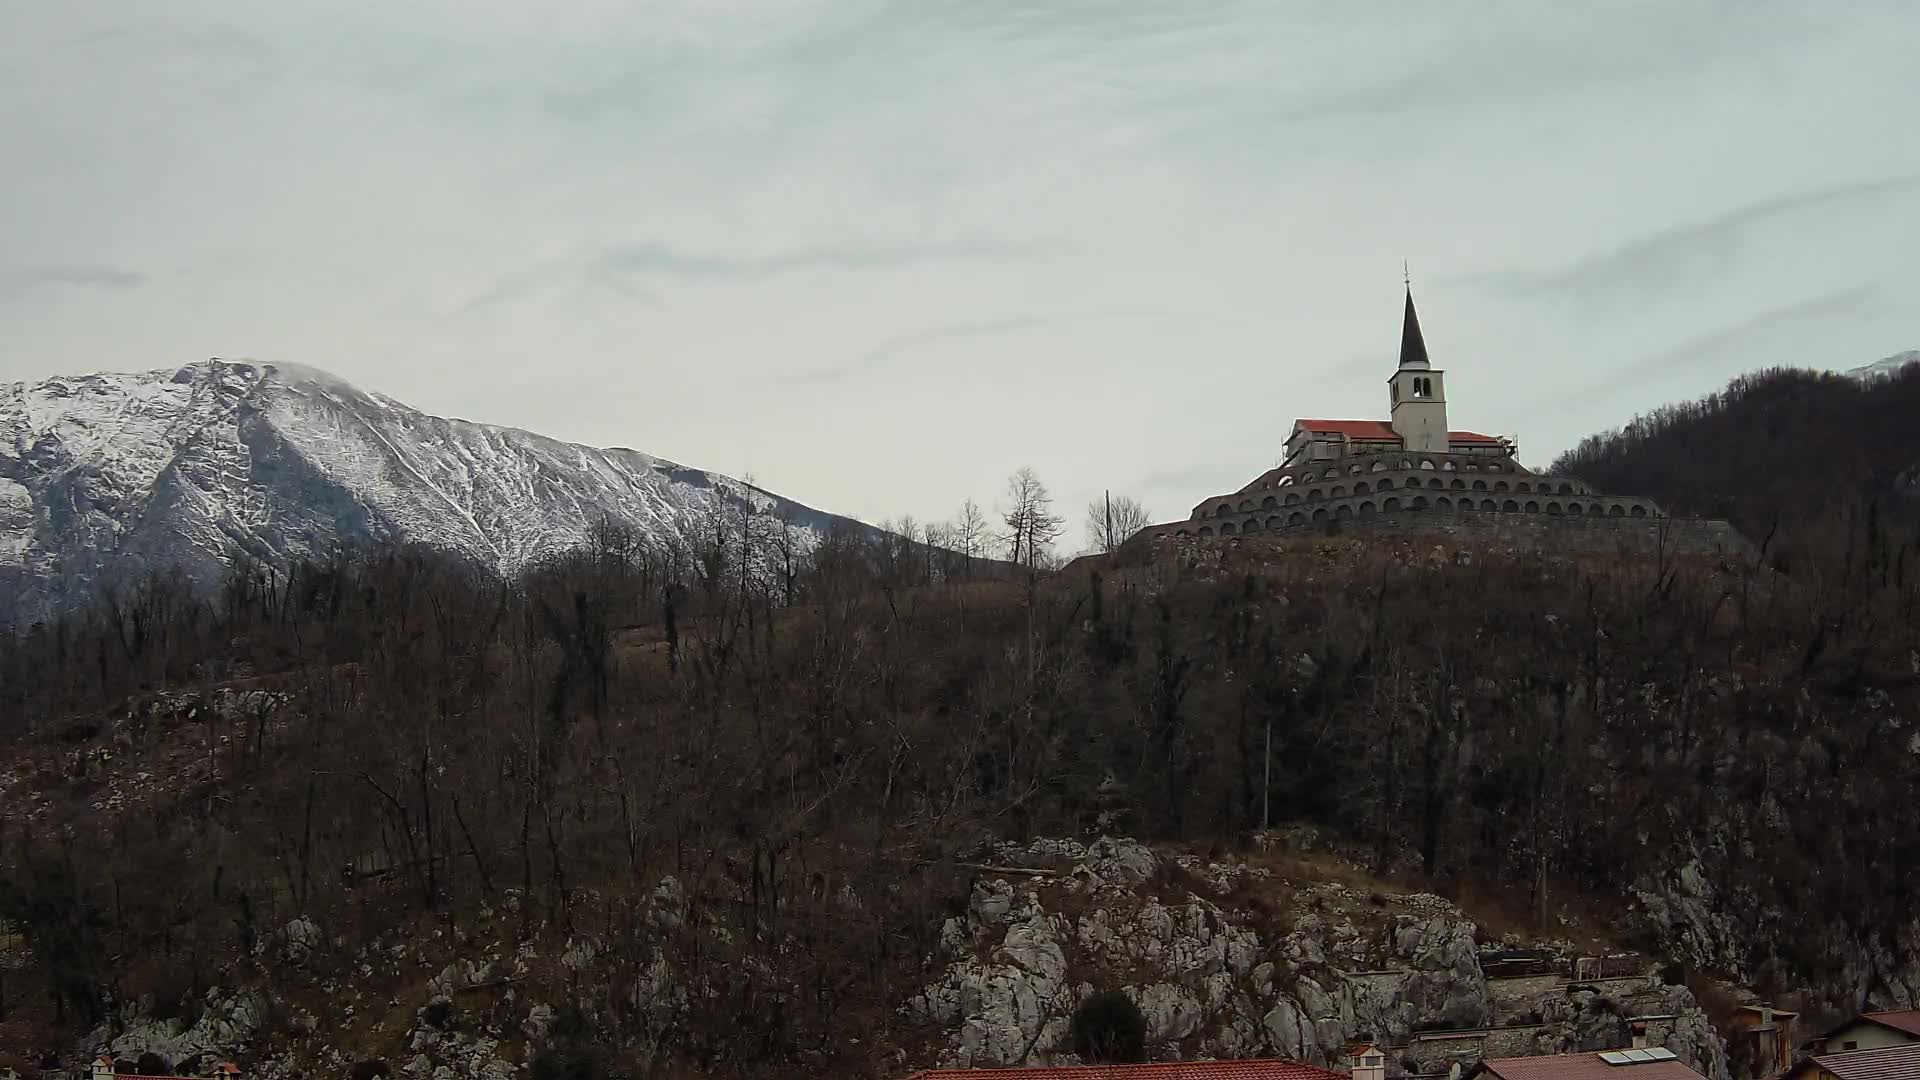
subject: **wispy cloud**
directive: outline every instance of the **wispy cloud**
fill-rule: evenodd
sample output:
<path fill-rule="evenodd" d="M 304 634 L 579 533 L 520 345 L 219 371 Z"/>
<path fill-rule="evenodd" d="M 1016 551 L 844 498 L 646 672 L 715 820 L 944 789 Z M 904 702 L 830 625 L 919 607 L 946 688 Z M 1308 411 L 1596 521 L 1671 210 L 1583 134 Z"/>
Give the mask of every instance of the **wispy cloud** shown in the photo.
<path fill-rule="evenodd" d="M 636 286 L 634 281 L 665 279 L 724 281 L 746 281 L 809 271 L 866 272 L 919 265 L 999 258 L 1038 249 L 1008 244 L 956 244 L 894 247 L 818 246 L 760 255 L 694 251 L 656 243 L 613 246 L 585 257 L 549 262 L 509 274 L 456 307 L 456 313 L 471 313 L 519 299 L 546 288 L 582 285 L 608 290 L 632 302 L 653 306 L 659 303 L 657 291 Z"/>
<path fill-rule="evenodd" d="M 1758 312 L 1749 317 L 1688 338 L 1622 370 L 1621 375 L 1630 377 L 1690 366 L 1725 363 L 1730 357 L 1751 355 L 1756 346 L 1826 326 L 1838 320 L 1856 318 L 1875 310 L 1884 297 L 1878 286 L 1863 284 L 1827 292 Z"/>
<path fill-rule="evenodd" d="M 1827 292 L 1757 312 L 1748 317 L 1688 337 L 1653 354 L 1609 372 L 1607 376 L 1569 394 L 1558 393 L 1534 403 L 1536 408 L 1552 408 L 1630 391 L 1638 401 L 1649 399 L 1640 389 L 1647 380 L 1682 371 L 1708 369 L 1718 377 L 1767 365 L 1767 356 L 1790 352 L 1811 338 L 1829 333 L 1837 323 L 1869 316 L 1883 304 L 1884 291 L 1873 285 L 1864 284 Z"/>
<path fill-rule="evenodd" d="M 1558 268 L 1499 272 L 1478 276 L 1477 283 L 1518 298 L 1564 299 L 1601 306 L 1656 299 L 1700 283 L 1735 266 L 1747 234 L 1756 227 L 1790 217 L 1856 207 L 1870 202 L 1920 195 L 1920 173 L 1808 189 L 1753 202 L 1704 219 L 1668 226 Z"/>
<path fill-rule="evenodd" d="M 1134 317 L 1156 317 L 1152 313 L 1133 311 L 1072 312 L 1018 316 L 1000 319 L 942 325 L 893 338 L 883 342 L 846 364 L 817 368 L 785 375 L 781 380 L 793 384 L 817 384 L 838 382 L 857 375 L 887 368 L 908 354 L 926 348 L 950 343 L 995 337 L 1066 324 Z"/>
<path fill-rule="evenodd" d="M 147 280 L 143 275 L 122 269 L 107 266 L 67 265 L 63 266 L 37 266 L 0 269 L 0 303 L 13 302 L 38 289 L 53 287 L 124 290 L 140 287 Z"/>
<path fill-rule="evenodd" d="M 452 313 L 456 315 L 469 315 L 529 298 L 548 288 L 591 290 L 602 290 L 612 293 L 625 302 L 644 307 L 658 307 L 658 297 L 650 291 L 639 288 L 620 274 L 591 267 L 583 269 L 575 262 L 536 267 L 506 276 L 458 305 Z"/>
<path fill-rule="evenodd" d="M 593 269 L 620 274 L 716 278 L 758 278 L 810 270 L 860 271 L 895 268 L 916 264 L 986 259 L 1019 253 L 1020 249 L 1007 245 L 963 244 L 916 247 L 814 247 L 762 255 L 744 255 L 692 252 L 655 243 L 613 247 L 593 259 Z"/>

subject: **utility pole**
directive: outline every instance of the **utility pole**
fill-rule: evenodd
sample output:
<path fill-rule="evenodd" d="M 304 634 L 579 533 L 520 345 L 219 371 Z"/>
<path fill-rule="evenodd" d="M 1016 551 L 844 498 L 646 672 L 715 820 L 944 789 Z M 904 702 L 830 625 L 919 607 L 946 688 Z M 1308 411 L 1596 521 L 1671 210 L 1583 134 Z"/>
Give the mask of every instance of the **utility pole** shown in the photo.
<path fill-rule="evenodd" d="M 1263 757 L 1262 832 L 1266 831 L 1270 826 L 1269 808 L 1271 785 L 1271 728 L 1272 720 L 1269 712 L 1264 724 L 1265 742 Z"/>

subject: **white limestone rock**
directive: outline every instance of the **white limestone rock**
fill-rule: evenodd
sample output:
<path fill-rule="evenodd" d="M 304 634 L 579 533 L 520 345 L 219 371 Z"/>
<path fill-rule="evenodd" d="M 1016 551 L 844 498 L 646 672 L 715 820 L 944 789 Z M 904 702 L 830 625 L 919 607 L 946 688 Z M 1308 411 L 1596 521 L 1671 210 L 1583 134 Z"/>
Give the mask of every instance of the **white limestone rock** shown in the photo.
<path fill-rule="evenodd" d="M 1182 1040 L 1194 1034 L 1205 1020 L 1206 1010 L 1192 992 L 1174 983 L 1161 982 L 1130 990 L 1129 994 L 1147 1021 L 1149 1044 Z"/>
<path fill-rule="evenodd" d="M 1158 867 L 1158 858 L 1150 848 L 1135 840 L 1103 836 L 1087 848 L 1084 861 L 1074 867 L 1074 876 L 1107 885 L 1127 888 L 1140 884 L 1153 876 Z"/>

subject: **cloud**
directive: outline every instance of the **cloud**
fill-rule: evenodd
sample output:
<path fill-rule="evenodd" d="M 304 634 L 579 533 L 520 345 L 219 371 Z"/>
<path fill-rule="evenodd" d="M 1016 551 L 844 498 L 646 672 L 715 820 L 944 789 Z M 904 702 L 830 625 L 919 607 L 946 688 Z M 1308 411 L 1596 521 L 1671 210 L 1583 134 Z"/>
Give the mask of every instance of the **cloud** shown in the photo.
<path fill-rule="evenodd" d="M 1737 259 L 1743 242 L 1755 227 L 1796 216 L 1849 208 L 1868 202 L 1920 193 L 1920 173 L 1814 188 L 1761 200 L 1700 220 L 1671 225 L 1561 267 L 1543 270 L 1495 272 L 1472 279 L 1483 286 L 1519 298 L 1566 299 L 1609 306 L 1615 303 L 1643 303 L 1669 296 L 1728 270 Z"/>
<path fill-rule="evenodd" d="M 470 313 L 522 298 L 560 283 L 582 284 L 605 289 L 633 302 L 657 307 L 657 294 L 634 286 L 633 279 L 662 278 L 750 281 L 786 274 L 820 270 L 856 273 L 928 264 L 995 258 L 1035 249 L 1020 245 L 959 244 L 885 248 L 818 246 L 764 255 L 740 255 L 698 252 L 657 243 L 612 246 L 589 256 L 546 263 L 506 276 L 457 306 L 456 313 Z"/>
<path fill-rule="evenodd" d="M 594 269 L 621 274 L 717 278 L 762 278 L 785 273 L 820 269 L 854 271 L 895 268 L 915 264 L 990 258 L 1017 252 L 1007 245 L 964 245 L 890 248 L 817 247 L 759 256 L 708 254 L 687 251 L 664 245 L 650 243 L 609 248 L 593 260 Z"/>
<path fill-rule="evenodd" d="M 1696 335 L 1622 370 L 1621 376 L 1633 376 L 1724 361 L 1731 356 L 1749 356 L 1758 345 L 1777 343 L 1780 338 L 1837 320 L 1857 318 L 1871 312 L 1882 298 L 1882 289 L 1864 284 L 1828 292 L 1761 311 L 1745 319 Z"/>
<path fill-rule="evenodd" d="M 653 293 L 637 287 L 617 273 L 589 267 L 583 270 L 576 264 L 559 264 L 532 268 L 503 278 L 455 307 L 452 314 L 467 315 L 530 298 L 549 288 L 577 288 L 582 291 L 597 289 L 613 293 L 625 302 L 646 307 L 657 307 L 660 301 Z"/>
<path fill-rule="evenodd" d="M 837 382 L 855 375 L 885 368 L 907 354 L 930 346 L 1009 334 L 1066 324 L 1134 317 L 1154 317 L 1151 313 L 1133 311 L 1038 314 L 937 326 L 884 341 L 855 360 L 842 365 L 812 369 L 783 376 L 782 381 L 794 384 L 813 384 Z"/>
<path fill-rule="evenodd" d="M 1627 389 L 1637 390 L 1645 379 L 1689 369 L 1711 368 L 1717 375 L 1767 366 L 1767 356 L 1789 349 L 1816 332 L 1823 335 L 1842 320 L 1857 320 L 1873 312 L 1884 298 L 1883 290 L 1873 285 L 1859 285 L 1823 293 L 1756 312 L 1749 317 L 1702 332 L 1625 366 L 1569 395 L 1559 393 L 1535 403 L 1534 408 L 1562 407 Z"/>
<path fill-rule="evenodd" d="M 107 266 L 68 265 L 27 267 L 0 269 L 0 303 L 13 302 L 38 289 L 59 286 L 93 289 L 124 290 L 136 288 L 147 282 L 142 274 Z"/>

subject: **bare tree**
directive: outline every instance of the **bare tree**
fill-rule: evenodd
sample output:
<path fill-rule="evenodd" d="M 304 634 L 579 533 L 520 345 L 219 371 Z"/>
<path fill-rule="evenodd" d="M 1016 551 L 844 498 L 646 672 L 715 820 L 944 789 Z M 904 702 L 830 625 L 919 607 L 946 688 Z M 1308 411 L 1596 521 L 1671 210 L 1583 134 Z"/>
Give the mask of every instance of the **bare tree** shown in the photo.
<path fill-rule="evenodd" d="M 1053 544 L 1065 529 L 1065 519 L 1054 513 L 1052 495 L 1030 467 L 1022 467 L 1009 477 L 1007 488 L 1008 506 L 1002 517 L 1008 531 L 1001 537 L 1008 547 L 1010 561 L 1033 572 L 1044 565 Z"/>
<path fill-rule="evenodd" d="M 1091 502 L 1087 508 L 1086 527 L 1093 550 L 1103 553 L 1113 553 L 1128 539 L 1150 523 L 1150 512 L 1138 500 L 1126 495 L 1111 495 L 1105 498 Z"/>
<path fill-rule="evenodd" d="M 951 527 L 950 535 L 953 549 L 963 557 L 963 574 L 971 576 L 973 562 L 983 554 L 988 534 L 988 522 L 979 505 L 970 498 L 964 501 L 959 516 Z"/>

